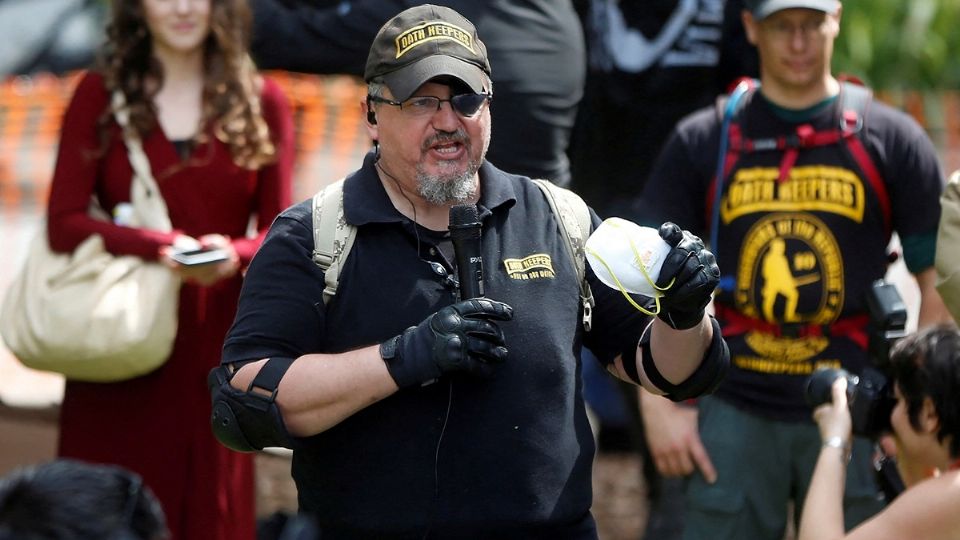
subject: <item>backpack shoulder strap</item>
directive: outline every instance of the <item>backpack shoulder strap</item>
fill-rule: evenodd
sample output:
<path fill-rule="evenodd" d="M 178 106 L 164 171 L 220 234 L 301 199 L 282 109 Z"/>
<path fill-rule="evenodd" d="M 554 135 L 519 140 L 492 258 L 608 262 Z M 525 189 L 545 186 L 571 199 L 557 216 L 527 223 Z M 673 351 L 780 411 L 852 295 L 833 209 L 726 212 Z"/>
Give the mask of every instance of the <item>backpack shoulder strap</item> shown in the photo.
<path fill-rule="evenodd" d="M 323 302 L 327 305 L 336 293 L 343 261 L 345 261 L 352 247 L 356 234 L 356 227 L 347 223 L 344 217 L 343 198 L 344 179 L 342 178 L 316 193 L 312 200 L 312 219 L 314 243 L 313 260 L 325 272 L 325 288 L 323 292 Z"/>
<path fill-rule="evenodd" d="M 848 111 L 855 113 L 860 122 L 854 126 L 858 131 L 862 126 L 862 122 L 865 116 L 867 108 L 873 97 L 873 93 L 871 89 L 865 86 L 848 81 L 841 81 L 841 92 L 840 97 L 842 114 L 846 114 Z M 847 118 L 842 118 L 840 128 L 843 130 L 851 129 L 848 125 Z"/>
<path fill-rule="evenodd" d="M 578 195 L 571 191 L 557 186 L 546 180 L 540 179 L 533 179 L 534 183 L 543 193 L 554 215 L 559 217 L 560 231 L 575 268 L 580 285 L 580 295 L 583 308 L 583 326 L 586 331 L 590 331 L 592 323 L 592 310 L 595 304 L 591 289 L 586 279 L 585 258 L 585 242 L 590 233 L 591 225 L 591 218 L 589 210 L 586 204 Z"/>
<path fill-rule="evenodd" d="M 847 148 L 856 163 L 866 176 L 877 198 L 883 215 L 886 232 L 889 238 L 892 230 L 892 216 L 891 204 L 885 182 L 869 153 L 863 143 L 860 136 L 866 119 L 867 109 L 873 97 L 872 89 L 850 81 L 841 81 L 840 104 L 841 115 L 839 128 L 844 135 Z"/>
<path fill-rule="evenodd" d="M 719 96 L 716 105 L 719 124 L 719 141 L 714 174 L 707 191 L 705 212 L 710 234 L 710 246 L 716 251 L 719 223 L 719 210 L 723 187 L 726 177 L 732 170 L 739 157 L 742 135 L 739 124 L 741 113 L 760 86 L 760 81 L 746 77 L 740 79 L 728 95 Z"/>

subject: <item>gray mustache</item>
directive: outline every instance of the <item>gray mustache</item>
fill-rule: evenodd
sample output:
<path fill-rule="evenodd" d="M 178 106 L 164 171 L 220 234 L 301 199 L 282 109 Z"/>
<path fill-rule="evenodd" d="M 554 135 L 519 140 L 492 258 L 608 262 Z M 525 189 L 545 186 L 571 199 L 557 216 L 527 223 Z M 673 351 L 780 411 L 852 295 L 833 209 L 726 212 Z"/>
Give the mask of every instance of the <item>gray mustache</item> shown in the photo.
<path fill-rule="evenodd" d="M 422 149 L 425 150 L 437 143 L 460 143 L 469 146 L 469 138 L 463 129 L 459 129 L 455 132 L 438 132 L 434 135 L 428 138 L 423 144 Z"/>

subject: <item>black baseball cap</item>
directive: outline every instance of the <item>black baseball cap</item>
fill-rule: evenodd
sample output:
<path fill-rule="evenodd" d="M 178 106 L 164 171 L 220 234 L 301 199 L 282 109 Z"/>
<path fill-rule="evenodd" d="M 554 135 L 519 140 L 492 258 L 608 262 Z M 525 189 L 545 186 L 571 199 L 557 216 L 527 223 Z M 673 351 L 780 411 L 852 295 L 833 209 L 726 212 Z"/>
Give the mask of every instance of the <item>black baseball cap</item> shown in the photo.
<path fill-rule="evenodd" d="M 473 24 L 453 9 L 429 4 L 424 4 L 403 11 L 385 23 L 378 32 L 371 46 L 365 68 L 364 79 L 368 82 L 377 78 L 382 79 L 395 99 L 402 101 L 407 99 L 423 84 L 436 77 L 449 76 L 461 80 L 474 92 L 481 93 L 487 91 L 486 84 L 491 71 L 485 46 L 480 40 Z"/>
<path fill-rule="evenodd" d="M 840 4 L 840 0 L 745 0 L 745 6 L 752 14 L 755 19 L 761 20 L 776 12 L 786 9 L 795 8 L 803 8 L 821 11 L 828 13 L 835 13 L 839 10 Z"/>

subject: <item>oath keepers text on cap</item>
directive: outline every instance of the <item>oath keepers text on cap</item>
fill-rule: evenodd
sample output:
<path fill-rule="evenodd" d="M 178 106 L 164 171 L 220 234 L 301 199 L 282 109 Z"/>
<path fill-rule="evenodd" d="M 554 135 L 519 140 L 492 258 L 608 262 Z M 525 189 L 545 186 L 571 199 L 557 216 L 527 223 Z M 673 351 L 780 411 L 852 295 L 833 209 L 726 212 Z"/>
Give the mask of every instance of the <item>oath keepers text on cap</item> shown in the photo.
<path fill-rule="evenodd" d="M 476 54 L 471 33 L 453 24 L 438 21 L 425 23 L 409 29 L 397 36 L 395 40 L 396 48 L 396 54 L 395 58 L 399 59 L 405 54 L 416 47 L 425 43 L 438 40 L 447 40 L 452 41 L 464 47 L 472 54 Z"/>

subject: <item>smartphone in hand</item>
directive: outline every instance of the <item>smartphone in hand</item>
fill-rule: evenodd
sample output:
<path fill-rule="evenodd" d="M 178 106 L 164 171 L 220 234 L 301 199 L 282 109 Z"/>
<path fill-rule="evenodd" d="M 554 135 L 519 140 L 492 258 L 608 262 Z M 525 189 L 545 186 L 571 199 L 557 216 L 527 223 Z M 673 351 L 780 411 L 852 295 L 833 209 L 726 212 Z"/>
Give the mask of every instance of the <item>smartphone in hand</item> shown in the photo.
<path fill-rule="evenodd" d="M 226 250 L 218 248 L 211 248 L 209 249 L 198 249 L 179 251 L 175 251 L 171 254 L 171 258 L 181 264 L 187 266 L 192 266 L 209 264 L 222 262 L 228 260 L 229 256 Z"/>

